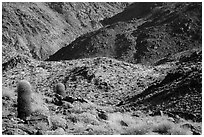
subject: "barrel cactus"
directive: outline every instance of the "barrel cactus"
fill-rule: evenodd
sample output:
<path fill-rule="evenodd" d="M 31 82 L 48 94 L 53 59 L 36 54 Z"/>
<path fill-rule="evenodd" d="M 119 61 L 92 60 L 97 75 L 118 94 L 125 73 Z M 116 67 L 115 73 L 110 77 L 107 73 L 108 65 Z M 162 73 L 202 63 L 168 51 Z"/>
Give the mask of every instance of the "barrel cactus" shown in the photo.
<path fill-rule="evenodd" d="M 58 83 L 55 88 L 55 92 L 63 97 L 67 96 L 66 95 L 65 91 L 65 87 L 63 83 Z"/>
<path fill-rule="evenodd" d="M 21 80 L 21 82 L 20 80 L 17 86 L 17 91 L 18 95 L 17 102 L 18 103 L 17 106 L 17 110 L 18 114 L 17 117 L 22 119 L 24 120 L 29 116 L 30 116 L 32 110 L 31 109 L 31 86 L 29 82 L 25 80 Z"/>

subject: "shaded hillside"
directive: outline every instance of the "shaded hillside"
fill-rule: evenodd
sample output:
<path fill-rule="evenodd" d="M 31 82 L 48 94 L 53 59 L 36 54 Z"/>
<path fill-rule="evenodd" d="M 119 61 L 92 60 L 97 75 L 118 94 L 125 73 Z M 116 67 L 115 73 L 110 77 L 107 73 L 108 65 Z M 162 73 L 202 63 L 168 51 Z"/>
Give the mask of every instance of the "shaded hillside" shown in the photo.
<path fill-rule="evenodd" d="M 101 23 L 99 21 L 105 18 L 110 17 L 122 11 L 125 6 L 126 8 L 126 3 L 61 3 L 38 3 L 40 2 L 34 3 L 22 3 L 2 2 L 2 42 L 3 62 L 7 61 L 14 56 L 21 54 L 31 57 L 36 59 L 43 60 L 64 46 L 64 44 L 70 43 L 76 38 L 82 34 L 98 29 L 102 27 Z"/>
<path fill-rule="evenodd" d="M 194 48 L 201 47 L 202 23 L 202 12 L 201 14 L 202 4 L 200 3 L 153 3 L 147 4 L 144 10 L 145 15 L 141 10 L 141 16 L 133 14 L 138 6 L 136 2 L 129 7 L 123 12 L 117 15 L 112 18 L 109 18 L 110 22 L 115 22 L 96 31 L 83 35 L 78 38 L 73 42 L 60 50 L 53 55 L 47 60 L 61 60 L 74 59 L 88 57 L 92 57 L 103 56 L 110 57 L 129 62 L 134 63 L 152 64 L 159 59 L 166 57 L 185 50 Z M 127 11 L 133 11 L 133 13 L 129 12 Z"/>
<path fill-rule="evenodd" d="M 119 13 L 114 16 L 110 18 L 106 18 L 100 22 L 104 25 L 109 25 L 119 22 L 123 21 L 122 22 L 128 21 L 134 18 L 135 19 L 143 18 L 144 17 L 151 14 L 151 12 L 153 8 L 158 6 L 162 6 L 163 3 L 159 2 L 161 3 L 149 2 L 136 2 L 134 3 L 129 6 L 125 8 L 123 12 Z"/>
<path fill-rule="evenodd" d="M 157 115 L 162 111 L 169 115 L 177 115 L 186 119 L 190 119 L 196 121 L 202 121 L 202 106 L 201 108 L 202 100 L 202 54 L 201 50 L 195 50 L 192 52 L 187 50 L 185 53 L 181 53 L 179 58 L 177 54 L 178 59 L 175 60 L 177 65 L 167 72 L 167 74 L 161 82 L 154 83 L 146 89 L 139 94 L 131 97 L 127 97 L 127 98 L 117 106 L 123 106 L 125 109 L 130 108 L 134 110 L 142 110 L 147 112 L 152 111 L 152 115 Z"/>

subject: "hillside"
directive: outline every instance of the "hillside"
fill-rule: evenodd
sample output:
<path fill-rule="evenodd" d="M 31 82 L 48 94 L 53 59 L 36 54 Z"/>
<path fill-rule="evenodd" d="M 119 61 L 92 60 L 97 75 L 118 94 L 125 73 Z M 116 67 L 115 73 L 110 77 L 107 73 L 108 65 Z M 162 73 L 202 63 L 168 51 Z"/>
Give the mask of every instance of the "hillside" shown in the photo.
<path fill-rule="evenodd" d="M 194 50 L 193 52 L 189 51 L 186 51 L 182 53 L 179 53 L 180 57 L 179 58 L 177 54 L 177 65 L 167 72 L 167 74 L 164 79 L 153 84 L 140 93 L 135 95 L 126 97 L 118 106 L 122 106 L 125 108 L 130 108 L 134 110 L 143 110 L 147 112 L 150 110 L 152 111 L 152 115 L 157 114 L 161 111 L 165 112 L 166 114 L 177 115 L 186 119 L 190 119 L 194 121 L 202 121 L 202 110 L 200 105 L 202 104 L 202 72 L 201 68 L 202 64 L 202 54 L 201 50 Z"/>
<path fill-rule="evenodd" d="M 101 3 L 63 3 L 59 2 L 51 3 L 19 3 L 3 3 L 2 12 L 2 135 L 9 135 L 202 135 L 202 129 L 202 11 L 202 3 L 125 3 L 111 3 L 107 2 Z"/>
<path fill-rule="evenodd" d="M 3 91 L 2 105 L 3 111 L 2 116 L 2 134 L 43 134 L 47 135 L 72 134 L 92 135 L 101 134 L 101 135 L 120 134 L 201 134 L 201 106 L 202 102 L 201 95 L 201 81 L 202 77 L 201 70 L 201 50 L 196 50 L 192 52 L 187 51 L 178 55 L 176 59 L 170 61 L 156 66 L 146 66 L 138 64 L 137 65 L 104 57 L 79 59 L 77 60 L 54 62 L 49 62 L 37 61 L 29 59 L 26 62 L 17 64 L 16 66 L 3 72 L 3 77 L 2 81 Z M 17 95 L 16 88 L 17 82 L 22 79 L 28 80 L 32 86 L 32 102 L 33 112 L 30 118 L 25 122 L 16 117 L 16 101 Z M 66 85 L 66 95 L 75 99 L 77 101 L 71 102 L 65 98 L 63 101 L 57 100 L 54 90 L 54 87 L 59 81 Z M 163 126 L 168 128 L 163 130 Z"/>
<path fill-rule="evenodd" d="M 113 58 L 125 61 L 132 63 L 153 64 L 159 59 L 166 57 L 185 50 L 201 47 L 201 38 L 202 32 L 201 25 L 202 27 L 201 12 L 202 7 L 200 3 L 149 3 L 143 8 L 143 2 L 139 4 L 135 3 L 127 7 L 123 12 L 118 14 L 111 18 L 103 20 L 102 23 L 106 26 L 96 31 L 81 36 L 71 43 L 64 47 L 54 54 L 55 55 L 50 56 L 48 60 L 66 60 L 91 57 L 104 56 Z M 139 14 L 137 11 L 140 10 Z M 142 7 L 138 9 L 139 6 Z"/>
<path fill-rule="evenodd" d="M 70 43 L 82 34 L 98 29 L 102 27 L 102 25 L 99 21 L 112 16 L 122 11 L 125 6 L 126 8 L 126 3 L 61 3 L 39 3 L 41 2 L 33 3 L 22 3 L 2 2 L 2 42 L 3 62 L 7 61 L 18 54 L 22 54 L 39 60 L 43 60 L 54 53 L 61 48 L 66 44 Z"/>

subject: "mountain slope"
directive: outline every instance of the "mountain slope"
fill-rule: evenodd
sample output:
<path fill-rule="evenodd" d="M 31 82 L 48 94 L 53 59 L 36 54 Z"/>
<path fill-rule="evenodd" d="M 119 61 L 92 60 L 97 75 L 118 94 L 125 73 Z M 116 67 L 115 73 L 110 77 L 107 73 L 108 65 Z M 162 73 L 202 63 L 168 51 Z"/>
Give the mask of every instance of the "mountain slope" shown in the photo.
<path fill-rule="evenodd" d="M 99 21 L 105 18 L 110 17 L 119 12 L 121 12 L 126 5 L 126 3 L 61 3 L 38 3 L 22 3 L 2 2 L 2 28 L 3 62 L 5 62 L 17 54 L 23 54 L 30 57 L 37 59 L 43 60 L 64 46 L 65 43 L 69 43 L 82 34 L 95 30 L 99 29 L 102 25 Z"/>
<path fill-rule="evenodd" d="M 89 134 L 102 134 L 100 135 L 111 134 L 151 134 L 201 134 L 202 125 L 201 121 L 202 116 L 201 109 L 202 101 L 201 97 L 202 91 L 202 85 L 201 81 L 202 77 L 201 64 L 201 60 L 202 54 L 200 50 L 195 50 L 194 52 L 188 51 L 180 53 L 177 57 L 166 63 L 155 66 L 146 66 L 138 64 L 131 64 L 126 62 L 104 57 L 79 59 L 67 61 L 50 62 L 46 61 L 38 61 L 27 58 L 27 62 L 20 63 L 6 71 L 3 71 L 2 95 L 2 134 L 41 134 L 45 135 L 49 134 L 53 134 L 57 135 L 62 134 L 80 134 L 84 135 Z M 32 103 L 34 110 L 30 118 L 25 122 L 18 118 L 16 109 L 17 99 L 16 85 L 20 79 L 26 79 L 32 84 Z M 62 82 L 66 87 L 66 93 L 67 97 L 76 99 L 77 101 L 71 102 L 66 99 L 60 102 L 57 98 L 53 89 L 58 82 Z M 168 129 L 162 131 L 166 126 Z"/>
<path fill-rule="evenodd" d="M 3 31 L 2 35 L 3 41 L 2 84 L 2 134 L 7 135 L 202 135 L 202 41 L 201 37 L 202 31 L 202 3 L 134 3 L 127 7 L 128 3 L 3 3 Z M 20 80 L 27 80 L 31 86 L 31 114 L 25 120 L 18 118 L 18 96 L 17 85 Z M 55 90 L 56 84 L 60 82 L 65 85 L 65 97 L 58 94 Z M 42 60 L 60 48 L 57 53 L 53 55 L 47 60 Z M 75 41 L 70 44 L 71 39 L 77 37 Z"/>
<path fill-rule="evenodd" d="M 141 16 L 134 14 L 133 9 L 138 7 L 136 2 L 129 7 L 123 12 L 119 14 L 114 17 L 109 19 L 111 25 L 106 26 L 98 30 L 85 35 L 83 35 L 78 38 L 70 44 L 58 51 L 54 55 L 50 56 L 48 60 L 59 60 L 74 59 L 88 57 L 106 56 L 133 63 L 153 64 L 156 61 L 161 58 L 166 57 L 185 50 L 194 48 L 201 47 L 201 37 L 202 33 L 201 24 L 201 10 L 202 8 L 201 3 L 170 3 L 150 4 L 145 7 L 143 13 L 141 10 Z M 123 20 L 124 15 L 128 19 Z M 132 14 L 132 17 L 127 15 Z M 112 24 L 111 22 L 116 22 Z"/>
<path fill-rule="evenodd" d="M 128 108 L 135 110 L 142 110 L 147 112 L 152 111 L 152 114 L 157 114 L 161 111 L 168 114 L 177 115 L 186 119 L 190 119 L 194 121 L 202 121 L 202 111 L 201 107 L 202 101 L 202 62 L 202 54 L 201 50 L 194 50 L 194 52 L 188 51 L 180 53 L 180 57 L 175 60 L 177 65 L 173 67 L 167 73 L 163 80 L 153 84 L 139 94 L 130 97 L 124 98 L 124 101 L 117 106 L 122 106 L 127 109 Z"/>

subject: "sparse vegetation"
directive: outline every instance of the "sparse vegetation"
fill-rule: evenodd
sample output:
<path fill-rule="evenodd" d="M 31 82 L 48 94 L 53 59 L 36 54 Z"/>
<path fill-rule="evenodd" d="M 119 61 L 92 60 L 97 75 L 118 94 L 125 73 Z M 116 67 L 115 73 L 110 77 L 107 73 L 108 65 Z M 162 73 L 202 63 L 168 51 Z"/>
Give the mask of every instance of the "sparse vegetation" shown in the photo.
<path fill-rule="evenodd" d="M 15 97 L 15 95 L 14 90 L 8 88 L 2 87 L 2 98 L 6 97 L 4 98 L 14 99 Z"/>
<path fill-rule="evenodd" d="M 154 132 L 156 132 L 160 134 L 169 134 L 170 129 L 174 128 L 173 127 L 173 123 L 168 121 L 163 121 L 159 123 L 155 125 L 154 124 L 153 131 Z"/>

